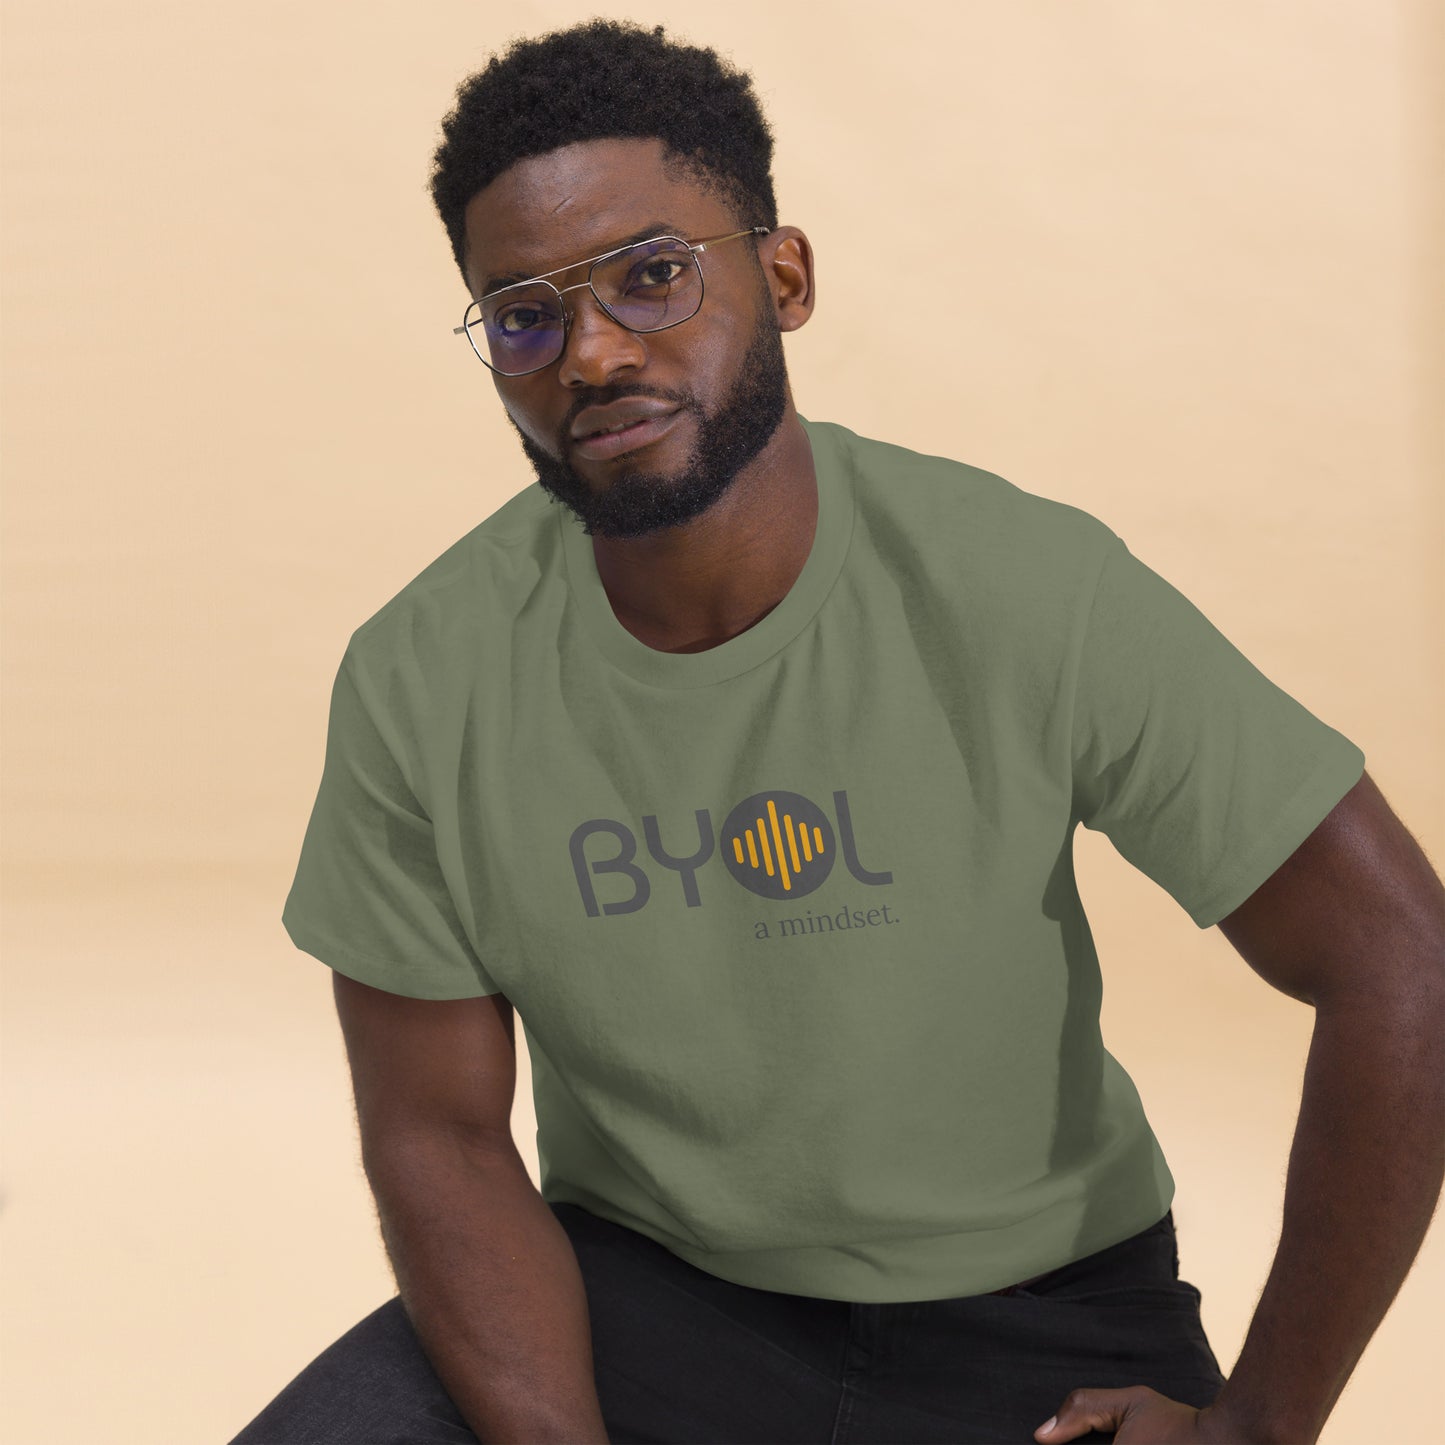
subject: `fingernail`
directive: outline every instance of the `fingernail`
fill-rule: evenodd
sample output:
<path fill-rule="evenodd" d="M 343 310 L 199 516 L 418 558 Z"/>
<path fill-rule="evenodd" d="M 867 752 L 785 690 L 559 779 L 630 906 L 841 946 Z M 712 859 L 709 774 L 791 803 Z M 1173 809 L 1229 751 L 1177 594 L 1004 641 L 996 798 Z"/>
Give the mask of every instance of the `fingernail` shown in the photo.
<path fill-rule="evenodd" d="M 1057 1416 L 1053 1416 L 1038 1428 L 1038 1433 L 1042 1433 L 1046 1434 L 1050 1432 L 1056 1424 Z"/>

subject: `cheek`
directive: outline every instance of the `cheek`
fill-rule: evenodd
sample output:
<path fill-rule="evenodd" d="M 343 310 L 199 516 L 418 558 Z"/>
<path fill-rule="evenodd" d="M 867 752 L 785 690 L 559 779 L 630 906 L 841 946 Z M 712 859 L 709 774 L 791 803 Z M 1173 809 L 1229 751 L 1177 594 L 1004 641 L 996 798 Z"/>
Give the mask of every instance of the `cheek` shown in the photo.
<path fill-rule="evenodd" d="M 497 389 L 505 417 L 515 430 L 526 439 L 535 443 L 539 441 L 535 426 L 528 421 L 516 400 L 507 396 L 499 385 Z"/>
<path fill-rule="evenodd" d="M 675 378 L 674 389 L 704 401 L 727 390 L 734 379 L 732 374 L 748 344 L 750 318 L 719 309 L 706 319 L 701 314 L 678 328 L 665 356 L 659 353 L 655 357 L 658 369 Z"/>
<path fill-rule="evenodd" d="M 706 319 L 705 331 L 712 345 L 721 350 L 733 349 L 752 332 L 757 322 L 756 299 L 749 293 L 730 289 L 724 292 L 720 287 L 718 293 L 709 292 L 707 299 L 716 303 L 706 308 L 698 320 Z"/>
<path fill-rule="evenodd" d="M 737 383 L 739 370 L 746 356 L 754 347 L 762 318 L 756 297 L 749 291 L 731 298 L 731 304 L 724 304 L 722 298 L 699 341 L 697 359 L 700 373 L 706 373 L 711 390 L 727 389 Z"/>
<path fill-rule="evenodd" d="M 528 388 L 493 374 L 493 384 L 504 413 L 515 427 L 529 436 L 535 437 L 538 427 L 535 418 L 540 411 L 534 400 L 530 406 L 528 400 L 529 392 Z"/>

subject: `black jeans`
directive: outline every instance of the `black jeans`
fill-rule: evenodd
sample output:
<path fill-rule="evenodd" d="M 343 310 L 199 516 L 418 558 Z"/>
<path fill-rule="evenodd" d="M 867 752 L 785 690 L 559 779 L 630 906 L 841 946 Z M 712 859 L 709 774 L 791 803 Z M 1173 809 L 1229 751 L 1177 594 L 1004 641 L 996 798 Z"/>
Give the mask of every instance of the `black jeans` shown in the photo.
<path fill-rule="evenodd" d="M 694 1442 L 835 1445 L 1033 1444 L 1033 1432 L 1075 1387 L 1149 1386 L 1195 1408 L 1210 1404 L 1225 1381 L 1202 1327 L 1199 1289 L 1180 1277 L 1173 1213 L 1133 1237 L 1000 1293 L 913 1302 L 861 1304 L 754 1289 L 710 1276 L 647 1237 L 568 1203 L 551 1205 L 576 1252 L 587 1292 L 598 1398 L 613 1445 Z M 432 1368 L 396 1295 L 355 1325 L 304 1368 L 229 1445 L 477 1445 Z M 1114 1432 L 1089 1431 L 1079 1441 L 1112 1441 Z"/>

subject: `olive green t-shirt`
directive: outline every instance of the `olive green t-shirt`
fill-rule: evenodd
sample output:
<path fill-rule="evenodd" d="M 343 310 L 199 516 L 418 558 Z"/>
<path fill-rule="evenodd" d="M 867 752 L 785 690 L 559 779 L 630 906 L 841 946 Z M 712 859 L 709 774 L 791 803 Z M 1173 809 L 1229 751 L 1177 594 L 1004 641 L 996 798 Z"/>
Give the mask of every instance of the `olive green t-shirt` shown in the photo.
<path fill-rule="evenodd" d="M 1363 774 L 1364 753 L 1266 677 L 1185 598 L 1094 516 L 973 466 L 804 420 L 817 471 L 819 517 L 808 560 L 785 598 L 750 629 L 702 653 L 664 654 L 636 639 L 613 614 L 580 521 L 533 483 L 455 543 L 352 633 L 334 681 L 323 772 L 282 921 L 295 945 L 348 976 L 395 993 L 434 1001 L 503 992 L 522 1021 L 532 1062 L 542 1191 L 648 1235 L 694 1266 L 745 1286 L 859 1302 L 924 1300 L 991 1291 L 1101 1249 L 1155 1223 L 1171 1205 L 1175 1185 L 1131 1079 L 1100 1040 L 1100 968 L 1071 863 L 1075 824 L 1099 830 L 1204 929 L 1235 908 L 1279 866 Z"/>

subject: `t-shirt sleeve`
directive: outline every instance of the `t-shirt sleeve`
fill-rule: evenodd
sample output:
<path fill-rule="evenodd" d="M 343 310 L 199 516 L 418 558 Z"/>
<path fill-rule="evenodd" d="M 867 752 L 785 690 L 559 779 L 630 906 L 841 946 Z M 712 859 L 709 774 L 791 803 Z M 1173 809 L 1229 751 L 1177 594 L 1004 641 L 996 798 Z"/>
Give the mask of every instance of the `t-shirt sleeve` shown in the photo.
<path fill-rule="evenodd" d="M 1364 753 L 1354 742 L 1321 720 L 1257 669 L 1185 596 L 1130 552 L 1123 540 L 1111 532 L 1080 644 L 1071 720 L 1074 812 L 1083 825 L 1106 834 L 1120 854 L 1170 894 L 1202 929 L 1214 925 L 1252 894 L 1293 852 L 1364 773 Z"/>
<path fill-rule="evenodd" d="M 333 683 L 322 777 L 304 837 L 294 880 L 282 911 L 282 924 L 296 946 L 348 976 L 389 992 L 436 1001 L 501 992 L 487 973 L 467 937 L 439 863 L 432 824 L 408 780 L 404 753 L 352 648 L 348 647 Z"/>

